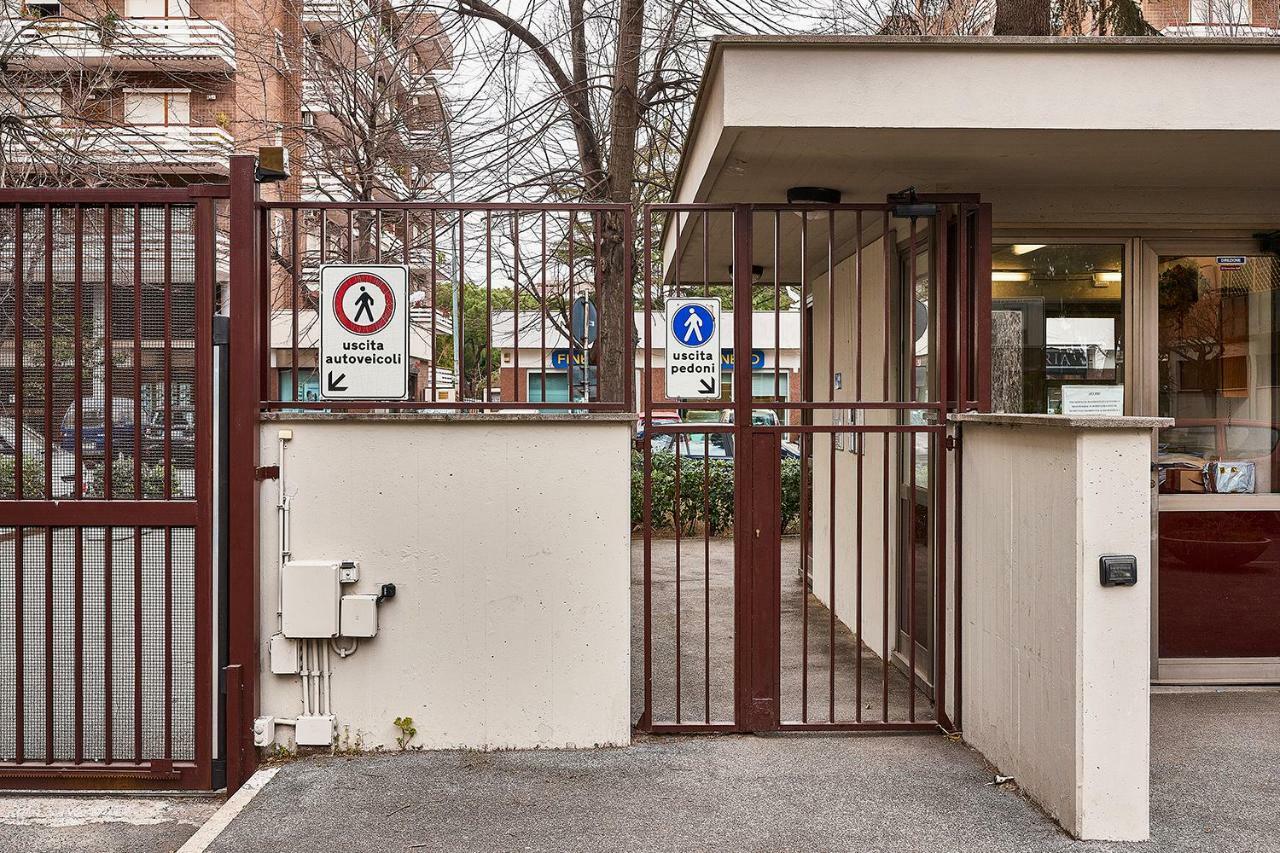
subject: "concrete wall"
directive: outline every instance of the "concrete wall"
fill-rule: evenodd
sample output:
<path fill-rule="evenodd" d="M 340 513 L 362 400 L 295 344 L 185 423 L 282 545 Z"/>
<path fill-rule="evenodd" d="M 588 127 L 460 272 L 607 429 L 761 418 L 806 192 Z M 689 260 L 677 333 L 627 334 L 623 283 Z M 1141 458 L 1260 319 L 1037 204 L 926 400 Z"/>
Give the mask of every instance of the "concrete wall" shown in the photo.
<path fill-rule="evenodd" d="M 829 325 L 831 293 L 825 272 L 813 281 L 813 400 L 827 400 L 830 386 L 829 341 L 833 325 L 835 342 L 834 365 L 842 380 L 840 389 L 834 391 L 835 400 L 857 401 L 857 378 L 860 370 L 864 401 L 883 400 L 885 339 L 884 304 L 889 292 L 885 277 L 883 241 L 878 238 L 863 250 L 862 364 L 856 363 L 857 302 L 854 284 L 854 261 L 850 257 L 834 266 L 835 321 Z M 883 435 L 873 434 L 864 437 L 862 454 L 852 453 L 847 435 L 845 449 L 834 454 L 837 523 L 835 541 L 835 614 L 856 633 L 857 618 L 857 528 L 851 521 L 857 511 L 858 462 L 862 462 L 862 629 L 864 642 L 882 658 L 885 654 L 883 639 L 884 542 L 885 518 L 883 475 L 886 444 Z M 831 434 L 813 434 L 813 595 L 830 607 L 831 526 L 830 495 L 832 471 Z M 890 454 L 889 537 L 890 579 L 897 555 L 896 526 L 896 441 L 888 444 Z M 890 644 L 894 642 L 897 588 L 891 579 L 889 594 Z M 892 413 L 868 411 L 865 416 L 868 425 L 893 423 Z M 896 352 L 891 354 L 890 399 L 896 399 Z M 817 411 L 813 417 L 816 424 L 832 424 L 832 411 Z"/>
<path fill-rule="evenodd" d="M 962 726 L 965 738 L 1078 838 L 1144 841 L 1149 836 L 1150 494 L 1151 430 L 1157 418 L 1075 419 L 1059 416 L 964 415 L 962 426 L 963 693 Z M 1102 587 L 1097 562 L 1102 554 L 1133 554 L 1138 558 L 1139 576 L 1136 587 Z"/>
<path fill-rule="evenodd" d="M 261 426 L 262 465 L 275 464 L 279 429 L 292 430 L 285 467 L 287 493 L 292 497 L 291 540 L 294 559 L 359 559 L 361 579 L 350 592 L 376 592 L 381 583 L 395 582 L 398 595 L 379 606 L 379 632 L 347 659 L 333 660 L 333 710 L 337 717 L 340 746 L 396 748 L 394 717 L 410 715 L 419 731 L 414 746 L 479 748 L 586 747 L 629 743 L 629 482 L 630 418 L 565 421 L 542 417 L 306 416 L 284 416 Z M 289 718 L 302 712 L 299 679 L 270 674 L 265 646 L 277 628 L 277 523 L 275 482 L 266 482 L 262 499 L 262 713 Z M 277 738 L 286 743 L 292 732 L 284 727 Z"/>

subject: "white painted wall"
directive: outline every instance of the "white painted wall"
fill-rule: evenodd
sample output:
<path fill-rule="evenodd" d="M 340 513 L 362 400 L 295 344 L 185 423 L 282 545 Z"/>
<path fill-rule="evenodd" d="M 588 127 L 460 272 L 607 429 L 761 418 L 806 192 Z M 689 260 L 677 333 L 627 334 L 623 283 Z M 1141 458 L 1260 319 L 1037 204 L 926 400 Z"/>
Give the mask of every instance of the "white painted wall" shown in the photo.
<path fill-rule="evenodd" d="M 963 514 L 963 737 L 1078 838 L 1145 841 L 1149 836 L 1150 488 L 1151 418 L 1076 420 L 1065 416 L 962 416 Z M 1138 558 L 1139 582 L 1134 587 L 1102 587 L 1097 560 L 1104 554 L 1133 554 Z"/>
<path fill-rule="evenodd" d="M 857 492 L 859 455 L 845 450 L 835 452 L 836 529 L 835 534 L 835 616 L 857 633 L 857 529 L 852 519 L 862 518 L 862 632 L 864 642 L 882 658 L 884 654 L 883 630 L 885 496 L 883 485 L 886 445 L 883 435 L 871 434 L 863 442 L 862 467 L 862 502 L 859 516 Z M 835 313 L 829 326 L 830 290 L 825 272 L 813 280 L 813 399 L 827 401 L 831 370 L 828 357 L 832 325 L 835 333 L 835 371 L 842 374 L 842 387 L 833 393 L 837 401 L 857 401 L 857 377 L 861 370 L 863 400 L 883 400 L 885 346 L 884 307 L 888 292 L 885 283 L 883 240 L 878 239 L 863 249 L 862 325 L 862 365 L 857 364 L 857 303 L 854 281 L 855 264 L 852 256 L 834 266 Z M 813 595 L 830 607 L 831 526 L 830 493 L 832 461 L 830 434 L 813 434 Z M 896 453 L 891 439 L 889 514 L 889 587 L 890 647 L 894 642 L 897 591 L 892 579 L 897 550 L 896 535 Z M 865 416 L 868 425 L 893 423 L 889 412 L 868 411 Z M 890 399 L 896 399 L 896 353 L 891 353 Z M 831 411 L 817 411 L 813 419 L 816 424 L 832 424 Z"/>
<path fill-rule="evenodd" d="M 629 743 L 629 485 L 630 419 L 570 421 L 531 417 L 310 417 L 301 415 L 263 423 L 261 434 L 263 465 L 278 459 L 277 431 L 293 430 L 287 446 L 286 487 L 292 498 L 292 548 L 295 559 L 356 559 L 362 564 L 357 592 L 376 592 L 381 583 L 395 582 L 398 594 L 379 608 L 379 633 L 344 661 L 333 657 L 333 704 L 342 744 L 396 749 L 394 717 L 412 715 L 418 730 L 415 747 L 485 749 L 614 745 Z M 302 711 L 298 678 L 271 675 L 265 646 L 276 627 L 276 484 L 268 480 L 262 491 L 262 713 L 292 718 Z M 289 729 L 279 729 L 281 742 L 292 736 Z"/>

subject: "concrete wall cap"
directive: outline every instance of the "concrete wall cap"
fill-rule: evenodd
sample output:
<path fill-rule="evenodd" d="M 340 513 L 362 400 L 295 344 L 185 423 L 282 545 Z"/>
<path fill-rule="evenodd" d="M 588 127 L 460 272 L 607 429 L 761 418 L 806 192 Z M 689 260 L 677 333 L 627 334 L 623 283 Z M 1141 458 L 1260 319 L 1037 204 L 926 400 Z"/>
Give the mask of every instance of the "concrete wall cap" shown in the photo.
<path fill-rule="evenodd" d="M 1136 416 L 1086 416 L 1066 415 L 968 412 L 948 415 L 951 422 L 1009 426 L 1034 426 L 1070 429 L 1096 429 L 1100 430 L 1155 429 L 1173 426 L 1175 420 L 1171 418 Z"/>

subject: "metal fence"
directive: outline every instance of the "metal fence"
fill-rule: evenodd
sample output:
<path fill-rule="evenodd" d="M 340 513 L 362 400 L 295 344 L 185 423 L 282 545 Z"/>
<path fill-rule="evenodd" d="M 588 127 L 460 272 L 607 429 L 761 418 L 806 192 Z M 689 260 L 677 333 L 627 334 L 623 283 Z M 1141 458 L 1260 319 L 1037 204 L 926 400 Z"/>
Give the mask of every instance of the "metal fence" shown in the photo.
<path fill-rule="evenodd" d="M 196 787 L 209 785 L 210 725 L 210 379 L 213 248 L 211 202 L 180 191 L 2 191 L 0 195 L 0 785 Z"/>
<path fill-rule="evenodd" d="M 269 410 L 426 410 L 475 412 L 520 409 L 553 412 L 634 411 L 632 294 L 633 288 L 631 210 L 626 205 L 438 204 L 430 203 L 261 201 L 259 207 L 261 240 L 269 260 L 260 278 L 265 289 L 262 366 L 263 406 Z M 409 400 L 324 401 L 316 358 L 320 324 L 319 277 L 324 264 L 403 264 L 409 277 L 411 391 Z"/>

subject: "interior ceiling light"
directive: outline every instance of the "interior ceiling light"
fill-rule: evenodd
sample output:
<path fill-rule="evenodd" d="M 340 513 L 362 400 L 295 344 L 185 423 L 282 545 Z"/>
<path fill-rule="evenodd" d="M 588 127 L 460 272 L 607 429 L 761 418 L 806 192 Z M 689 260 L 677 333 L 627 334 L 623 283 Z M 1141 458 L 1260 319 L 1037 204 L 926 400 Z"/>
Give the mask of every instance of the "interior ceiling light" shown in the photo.
<path fill-rule="evenodd" d="M 789 187 L 786 192 L 787 202 L 791 204 L 839 204 L 842 197 L 841 192 L 831 188 L 807 186 Z"/>
<path fill-rule="evenodd" d="M 1045 247 L 1045 244 L 1014 244 L 1012 247 L 1012 254 L 1019 256 L 1033 252 Z"/>
<path fill-rule="evenodd" d="M 1030 273 L 1025 271 L 992 270 L 992 282 L 1026 282 L 1030 280 Z"/>
<path fill-rule="evenodd" d="M 1114 283 L 1122 283 L 1123 279 L 1123 274 L 1118 271 L 1102 271 L 1093 273 L 1093 279 L 1095 286 L 1104 286 Z"/>

